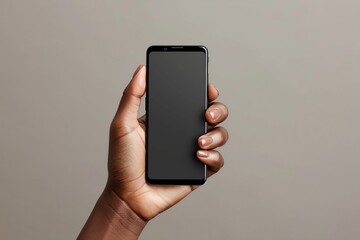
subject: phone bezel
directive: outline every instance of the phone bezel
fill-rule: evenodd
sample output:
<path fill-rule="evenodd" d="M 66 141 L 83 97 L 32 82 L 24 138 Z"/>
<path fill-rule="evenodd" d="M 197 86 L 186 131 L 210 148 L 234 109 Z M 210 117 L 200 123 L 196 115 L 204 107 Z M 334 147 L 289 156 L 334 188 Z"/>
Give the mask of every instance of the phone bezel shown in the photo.
<path fill-rule="evenodd" d="M 148 77 L 149 75 L 148 70 L 149 72 L 149 56 L 151 52 L 191 52 L 196 51 L 205 53 L 206 61 L 206 82 L 204 92 L 205 90 L 205 97 L 204 102 L 205 100 L 204 108 L 205 106 L 204 113 L 208 106 L 208 89 L 207 91 L 208 83 L 208 65 L 209 59 L 208 50 L 205 46 L 201 45 L 153 45 L 148 48 L 146 52 L 146 86 L 148 86 L 149 79 Z M 151 184 L 174 185 L 201 185 L 205 183 L 207 179 L 207 167 L 204 163 L 204 174 L 203 178 L 199 179 L 153 179 L 149 177 L 148 170 L 148 153 L 147 149 L 148 137 L 147 130 L 145 136 L 146 137 L 145 146 L 146 147 L 145 174 L 146 181 Z M 149 100 L 146 96 L 145 107 L 146 111 L 148 111 Z M 204 127 L 205 127 L 204 132 L 205 134 L 207 131 L 207 123 L 205 120 Z M 146 121 L 146 127 L 148 130 L 148 121 Z M 148 95 L 148 87 L 146 89 L 146 95 Z"/>

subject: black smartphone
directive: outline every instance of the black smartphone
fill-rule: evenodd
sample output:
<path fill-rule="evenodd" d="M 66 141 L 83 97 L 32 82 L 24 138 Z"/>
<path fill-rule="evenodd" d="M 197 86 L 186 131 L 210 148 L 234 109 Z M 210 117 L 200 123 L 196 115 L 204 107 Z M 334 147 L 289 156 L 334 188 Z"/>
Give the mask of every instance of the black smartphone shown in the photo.
<path fill-rule="evenodd" d="M 147 49 L 146 64 L 146 81 L 147 85 L 146 98 L 146 113 L 147 117 L 146 126 L 146 179 L 148 183 L 158 184 L 200 185 L 206 182 L 206 165 L 200 162 L 196 155 L 198 148 L 198 138 L 202 135 L 207 132 L 207 124 L 205 118 L 205 112 L 207 108 L 208 62 L 208 51 L 206 47 L 202 46 L 152 46 Z"/>

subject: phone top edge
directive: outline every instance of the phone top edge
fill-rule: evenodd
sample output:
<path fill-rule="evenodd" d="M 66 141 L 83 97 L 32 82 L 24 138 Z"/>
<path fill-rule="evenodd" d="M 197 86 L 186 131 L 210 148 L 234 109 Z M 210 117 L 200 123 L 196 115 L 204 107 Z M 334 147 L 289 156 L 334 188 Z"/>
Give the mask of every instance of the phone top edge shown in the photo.
<path fill-rule="evenodd" d="M 208 54 L 208 49 L 203 45 L 152 45 L 147 48 L 147 54 L 148 54 L 155 51 L 158 52 L 167 52 L 172 51 L 170 52 L 177 51 L 193 51 L 204 52 L 207 56 Z"/>

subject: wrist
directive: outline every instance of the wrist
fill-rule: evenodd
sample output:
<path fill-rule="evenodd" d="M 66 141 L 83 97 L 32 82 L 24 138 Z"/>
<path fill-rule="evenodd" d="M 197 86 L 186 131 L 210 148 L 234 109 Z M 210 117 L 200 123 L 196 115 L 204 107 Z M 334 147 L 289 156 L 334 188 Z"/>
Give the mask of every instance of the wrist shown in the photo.
<path fill-rule="evenodd" d="M 81 232 L 77 240 L 86 239 L 86 240 L 93 239 L 105 239 L 109 240 L 114 239 L 124 239 L 129 240 L 138 239 L 147 222 L 139 216 L 121 199 L 109 188 L 106 187 L 96 204 L 89 218 Z"/>
<path fill-rule="evenodd" d="M 105 211 L 105 214 L 110 225 L 116 228 L 126 229 L 129 233 L 135 236 L 139 236 L 148 221 L 141 217 L 129 207 L 127 203 L 120 198 L 114 191 L 107 187 L 106 187 L 104 191 L 99 200 L 102 204 Z"/>

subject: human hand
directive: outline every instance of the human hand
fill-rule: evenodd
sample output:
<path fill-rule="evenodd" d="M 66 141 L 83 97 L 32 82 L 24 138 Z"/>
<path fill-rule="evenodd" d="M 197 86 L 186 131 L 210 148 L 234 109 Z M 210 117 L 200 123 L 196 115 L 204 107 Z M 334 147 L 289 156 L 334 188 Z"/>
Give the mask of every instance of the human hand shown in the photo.
<path fill-rule="evenodd" d="M 119 201 L 123 201 L 139 216 L 145 220 L 150 220 L 163 211 L 172 206 L 182 199 L 198 186 L 170 185 L 156 185 L 148 184 L 145 179 L 145 126 L 146 116 L 137 119 L 141 98 L 145 93 L 146 85 L 145 66 L 141 65 L 136 70 L 131 81 L 124 91 L 118 110 L 111 124 L 109 148 L 108 168 L 109 174 L 107 190 L 118 197 Z M 208 133 L 199 137 L 198 142 L 200 150 L 197 152 L 197 156 L 200 161 L 207 165 L 208 171 L 208 177 L 219 171 L 224 164 L 224 160 L 222 156 L 215 148 L 224 145 L 228 139 L 228 134 L 225 128 L 215 126 L 227 118 L 228 114 L 228 108 L 222 103 L 214 102 L 219 94 L 217 90 L 213 85 L 209 84 L 208 89 L 209 107 L 206 111 L 205 116 L 210 127 Z"/>
<path fill-rule="evenodd" d="M 131 81 L 125 90 L 116 114 L 111 124 L 110 133 L 108 168 L 109 175 L 107 184 L 103 193 L 97 202 L 91 214 L 79 235 L 77 240 L 108 239 L 106 240 L 120 239 L 132 240 L 138 238 L 147 221 L 153 218 L 158 214 L 172 206 L 182 199 L 198 186 L 167 185 L 152 185 L 147 183 L 145 179 L 145 126 L 146 116 L 137 119 L 141 98 L 146 92 L 145 66 L 139 66 L 135 72 Z M 208 177 L 220 170 L 224 163 L 223 156 L 214 149 L 225 144 L 228 138 L 228 134 L 225 128 L 215 126 L 227 118 L 228 112 L 226 105 L 213 101 L 218 97 L 219 93 L 213 85 L 209 84 L 208 89 L 209 107 L 204 114 L 209 125 L 209 132 L 198 138 L 199 149 L 197 155 L 200 161 L 207 165 L 207 170 Z"/>

